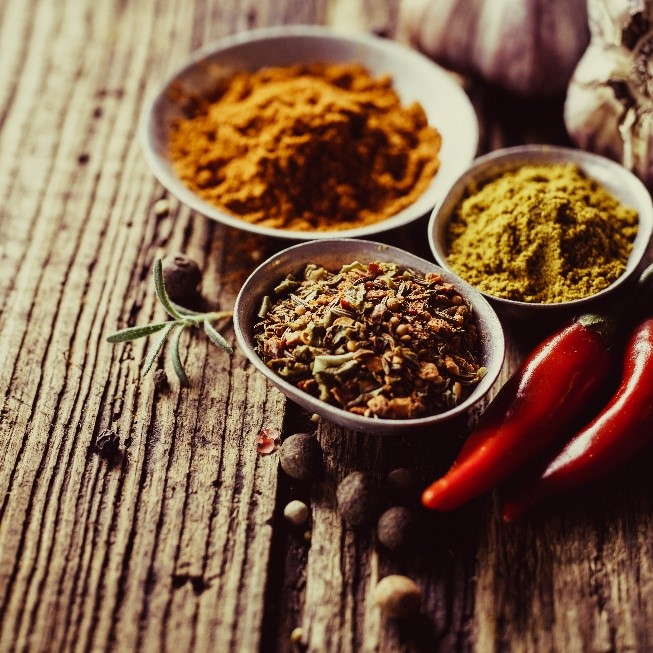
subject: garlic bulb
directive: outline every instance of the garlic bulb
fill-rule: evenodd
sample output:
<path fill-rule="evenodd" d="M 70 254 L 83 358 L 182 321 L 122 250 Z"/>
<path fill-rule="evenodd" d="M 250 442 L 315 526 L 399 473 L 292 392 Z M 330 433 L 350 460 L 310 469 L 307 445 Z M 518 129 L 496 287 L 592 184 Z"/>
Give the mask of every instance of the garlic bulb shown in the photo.
<path fill-rule="evenodd" d="M 445 66 L 460 72 L 474 73 L 491 82 L 523 95 L 548 95 L 564 91 L 576 64 L 589 43 L 586 0 L 402 0 L 400 7 L 398 36 Z"/>
<path fill-rule="evenodd" d="M 653 186 L 653 0 L 588 0 L 590 30 L 592 37 L 590 45 L 578 64 L 569 87 L 564 109 L 565 125 L 570 136 L 579 147 L 603 154 L 621 162 L 636 174 L 649 186 Z"/>

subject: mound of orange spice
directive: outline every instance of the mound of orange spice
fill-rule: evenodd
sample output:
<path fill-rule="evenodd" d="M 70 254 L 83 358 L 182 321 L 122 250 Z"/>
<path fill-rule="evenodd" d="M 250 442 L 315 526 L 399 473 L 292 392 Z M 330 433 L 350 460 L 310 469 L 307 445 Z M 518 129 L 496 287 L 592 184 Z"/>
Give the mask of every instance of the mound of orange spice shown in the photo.
<path fill-rule="evenodd" d="M 403 107 L 388 75 L 374 80 L 363 66 L 355 64 L 316 64 L 269 68 L 253 72 L 239 72 L 225 79 L 210 99 L 192 98 L 187 117 L 176 122 L 170 135 L 170 155 L 183 182 L 209 202 L 246 221 L 268 227 L 295 230 L 335 230 L 363 226 L 385 219 L 409 205 L 425 190 L 438 169 L 441 140 L 438 130 L 429 126 L 423 108 L 417 103 Z"/>

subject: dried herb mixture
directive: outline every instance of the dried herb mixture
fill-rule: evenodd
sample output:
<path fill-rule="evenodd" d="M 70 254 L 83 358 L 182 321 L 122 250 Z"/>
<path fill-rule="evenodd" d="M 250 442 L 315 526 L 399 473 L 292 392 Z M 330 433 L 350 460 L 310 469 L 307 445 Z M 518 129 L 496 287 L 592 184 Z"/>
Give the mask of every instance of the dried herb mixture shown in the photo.
<path fill-rule="evenodd" d="M 366 265 L 355 261 L 335 273 L 313 264 L 308 265 L 301 280 L 290 275 L 274 289 L 274 298 L 265 297 L 255 330 L 258 353 L 270 368 L 298 388 L 340 408 L 365 416 L 394 419 L 423 417 L 445 411 L 461 403 L 486 372 L 479 362 L 479 338 L 470 304 L 448 283 L 436 274 L 421 275 L 410 270 L 401 270 L 394 264 L 375 262 Z"/>

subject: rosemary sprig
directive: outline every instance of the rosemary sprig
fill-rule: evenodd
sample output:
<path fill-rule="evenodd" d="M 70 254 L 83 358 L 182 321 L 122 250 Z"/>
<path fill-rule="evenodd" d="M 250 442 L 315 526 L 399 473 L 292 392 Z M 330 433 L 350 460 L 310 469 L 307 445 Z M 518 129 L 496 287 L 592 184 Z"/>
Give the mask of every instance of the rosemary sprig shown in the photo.
<path fill-rule="evenodd" d="M 172 319 L 167 321 L 122 329 L 108 336 L 107 341 L 111 343 L 117 343 L 135 340 L 158 333 L 144 361 L 142 371 L 143 376 L 149 372 L 162 349 L 167 338 L 172 332 L 176 331 L 172 344 L 171 358 L 174 370 L 182 386 L 189 386 L 190 382 L 182 364 L 179 350 L 181 335 L 189 327 L 202 327 L 210 341 L 229 353 L 234 350 L 210 322 L 232 317 L 233 313 L 229 311 L 218 311 L 202 313 L 191 310 L 178 305 L 171 301 L 165 288 L 161 259 L 155 259 L 153 270 L 155 289 L 158 299 Z"/>

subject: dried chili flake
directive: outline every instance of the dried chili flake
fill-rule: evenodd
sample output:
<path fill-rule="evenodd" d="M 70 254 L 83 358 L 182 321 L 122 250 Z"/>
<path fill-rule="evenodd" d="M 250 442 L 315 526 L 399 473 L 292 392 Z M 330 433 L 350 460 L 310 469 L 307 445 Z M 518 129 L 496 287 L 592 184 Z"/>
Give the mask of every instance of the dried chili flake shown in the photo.
<path fill-rule="evenodd" d="M 257 437 L 256 443 L 257 451 L 261 454 L 266 455 L 274 452 L 279 444 L 280 440 L 280 434 L 276 429 L 268 428 L 262 428 Z"/>
<path fill-rule="evenodd" d="M 485 372 L 480 362 L 480 342 L 472 307 L 452 285 L 436 274 L 422 275 L 390 263 L 375 262 L 365 265 L 356 261 L 334 273 L 313 264 L 307 265 L 302 281 L 290 276 L 276 286 L 273 297 L 266 297 L 255 331 L 258 353 L 272 370 L 302 390 L 332 404 L 356 414 L 389 419 L 407 419 L 440 413 L 457 405 L 466 398 Z"/>

